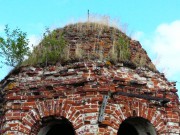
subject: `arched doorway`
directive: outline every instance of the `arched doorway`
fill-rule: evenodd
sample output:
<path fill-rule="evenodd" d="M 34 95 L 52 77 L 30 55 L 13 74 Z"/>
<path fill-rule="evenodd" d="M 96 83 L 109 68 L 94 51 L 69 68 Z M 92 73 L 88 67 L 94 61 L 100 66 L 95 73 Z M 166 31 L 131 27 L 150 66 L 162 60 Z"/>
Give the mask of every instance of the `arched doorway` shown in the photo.
<path fill-rule="evenodd" d="M 130 117 L 128 118 L 121 123 L 118 131 L 117 135 L 157 135 L 154 127 L 153 126 L 148 120 L 141 117 Z"/>
<path fill-rule="evenodd" d="M 43 126 L 42 127 L 38 133 L 38 135 L 75 135 L 75 131 L 73 126 L 71 122 L 67 119 L 63 117 L 59 118 L 58 119 L 52 116 L 45 118 L 43 118 L 42 123 Z"/>

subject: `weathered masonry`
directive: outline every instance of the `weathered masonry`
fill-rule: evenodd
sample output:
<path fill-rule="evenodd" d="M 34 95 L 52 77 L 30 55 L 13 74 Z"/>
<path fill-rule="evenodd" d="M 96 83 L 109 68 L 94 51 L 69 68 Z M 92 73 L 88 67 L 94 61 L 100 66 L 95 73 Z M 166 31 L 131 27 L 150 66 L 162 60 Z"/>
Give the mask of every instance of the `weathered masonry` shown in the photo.
<path fill-rule="evenodd" d="M 65 119 L 72 123 L 73 128 L 77 134 L 117 134 L 117 131 L 121 129 L 119 125 L 129 119 L 143 119 L 149 121 L 157 134 L 179 134 L 179 102 L 176 94 L 175 93 L 174 83 L 169 83 L 161 74 L 155 73 L 145 69 L 138 69 L 134 70 L 121 66 L 107 67 L 104 63 L 86 62 L 79 62 L 64 67 L 50 66 L 45 68 L 23 67 L 17 75 L 12 75 L 5 80 L 1 87 L 4 100 L 1 104 L 2 108 L 1 109 L 2 116 L 1 120 L 1 132 L 4 134 L 27 134 L 36 135 L 42 128 L 55 120 Z M 133 122 L 128 124 L 133 127 Z M 100 107 L 104 104 L 104 110 Z M 137 120 L 137 123 L 142 121 L 141 120 Z M 107 100 L 103 102 L 105 97 Z M 124 128 L 129 130 L 129 127 Z M 99 115 L 101 111 L 102 116 Z"/>
<path fill-rule="evenodd" d="M 87 60 L 88 61 L 75 62 L 62 65 L 58 64 L 54 65 L 48 65 L 44 67 L 36 66 L 24 66 L 14 70 L 1 82 L 1 98 L 0 103 L 1 123 L 0 132 L 4 135 L 53 135 L 57 134 L 78 135 L 151 135 L 180 135 L 180 105 L 179 100 L 174 82 L 169 82 L 161 73 L 152 71 L 148 68 L 140 67 L 133 68 L 126 63 L 121 63 L 111 64 L 105 61 Z"/>

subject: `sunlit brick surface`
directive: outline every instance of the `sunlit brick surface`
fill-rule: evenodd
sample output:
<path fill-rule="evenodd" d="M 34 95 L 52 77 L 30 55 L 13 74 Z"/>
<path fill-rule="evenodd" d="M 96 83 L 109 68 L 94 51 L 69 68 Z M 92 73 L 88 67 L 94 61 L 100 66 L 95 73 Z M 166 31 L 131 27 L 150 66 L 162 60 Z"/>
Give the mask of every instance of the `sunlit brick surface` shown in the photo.
<path fill-rule="evenodd" d="M 178 97 L 174 88 L 174 84 L 167 81 L 162 74 L 156 73 L 144 68 L 134 70 L 127 67 L 113 65 L 109 66 L 102 62 L 92 62 L 79 62 L 64 66 L 49 66 L 45 68 L 31 67 L 24 67 L 20 69 L 19 73 L 10 75 L 2 84 L 2 90 L 4 100 L 2 104 L 2 113 L 1 130 L 2 134 L 27 134 L 36 135 L 39 131 L 41 127 L 41 120 L 46 117 L 51 116 L 59 117 L 63 116 L 72 122 L 77 134 L 94 134 L 98 133 L 103 135 L 106 134 L 116 134 L 120 124 L 127 118 L 133 116 L 143 117 L 151 122 L 155 128 L 158 134 L 179 134 L 180 129 L 179 126 L 180 119 L 179 110 L 179 104 Z M 165 98 L 170 99 L 170 103 L 162 104 L 161 101 L 150 100 L 143 98 L 132 97 L 112 94 L 116 92 L 132 93 L 135 95 L 142 95 L 150 97 Z M 103 99 L 103 95 L 109 94 L 113 95 L 109 97 L 104 114 L 104 119 L 100 124 L 98 121 L 99 110 Z"/>

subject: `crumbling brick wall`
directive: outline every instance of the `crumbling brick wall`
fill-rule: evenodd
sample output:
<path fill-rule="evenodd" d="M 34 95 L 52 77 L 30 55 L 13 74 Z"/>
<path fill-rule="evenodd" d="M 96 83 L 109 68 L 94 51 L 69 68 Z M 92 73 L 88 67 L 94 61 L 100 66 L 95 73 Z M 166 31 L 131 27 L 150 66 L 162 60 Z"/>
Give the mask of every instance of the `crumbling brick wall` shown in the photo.
<path fill-rule="evenodd" d="M 149 121 L 154 127 L 157 133 L 161 135 L 180 135 L 180 105 L 176 87 L 174 82 L 169 82 L 162 74 L 157 71 L 145 51 L 141 46 L 139 42 L 132 40 L 123 33 L 114 28 L 95 24 L 90 25 L 88 24 L 78 23 L 80 24 L 66 26 L 65 28 L 56 30 L 64 33 L 64 38 L 69 47 L 69 51 L 72 57 L 73 56 L 79 43 L 86 54 L 94 54 L 96 48 L 103 47 L 104 58 L 108 55 L 109 51 L 116 40 L 121 36 L 127 38 L 129 42 L 130 55 L 130 62 L 118 62 L 112 63 L 106 60 L 80 59 L 81 62 L 74 61 L 61 65 L 62 63 L 47 65 L 43 67 L 39 65 L 29 66 L 29 65 L 15 69 L 6 77 L 1 81 L 0 100 L 0 114 L 1 118 L 0 123 L 0 132 L 4 135 L 37 135 L 41 129 L 45 126 L 44 122 L 46 123 L 50 118 L 59 119 L 66 118 L 71 122 L 76 133 L 80 135 L 116 135 L 121 123 L 128 118 L 135 117 L 140 117 Z M 135 64 L 139 64 L 137 67 L 131 63 L 138 59 L 140 61 Z"/>
<path fill-rule="evenodd" d="M 123 66 L 123 64 L 115 65 L 108 65 L 103 62 L 96 62 L 91 61 L 87 62 L 80 62 L 74 63 L 64 66 L 49 66 L 44 68 L 34 67 L 24 67 L 15 73 L 6 78 L 2 83 L 2 89 L 1 91 L 3 95 L 1 133 L 4 134 L 25 134 L 36 135 L 42 127 L 42 119 L 50 116 L 67 118 L 72 124 L 77 134 L 97 134 L 95 133 L 104 134 L 117 134 L 120 125 L 127 117 L 142 117 L 150 121 L 155 128 L 158 134 L 171 134 L 175 135 L 180 133 L 180 128 L 179 124 L 180 120 L 179 103 L 174 84 L 167 81 L 162 74 L 153 72 L 148 69 L 143 68 L 133 69 Z M 108 98 L 103 115 L 102 121 L 98 121 L 101 105 L 106 94 Z"/>

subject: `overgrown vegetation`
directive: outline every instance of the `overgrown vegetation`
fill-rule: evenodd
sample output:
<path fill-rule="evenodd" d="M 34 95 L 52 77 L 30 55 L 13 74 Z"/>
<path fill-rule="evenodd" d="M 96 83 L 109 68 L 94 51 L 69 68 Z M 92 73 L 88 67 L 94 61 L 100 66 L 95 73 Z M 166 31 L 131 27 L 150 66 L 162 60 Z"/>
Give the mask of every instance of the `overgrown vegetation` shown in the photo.
<path fill-rule="evenodd" d="M 94 44 L 94 46 L 90 52 L 89 51 L 85 51 L 83 47 L 83 43 L 79 43 L 79 42 L 75 43 L 75 47 L 74 52 L 70 51 L 71 49 L 69 43 L 65 41 L 63 31 L 58 29 L 51 32 L 47 29 L 40 44 L 36 47 L 35 47 L 33 51 L 29 57 L 30 58 L 25 61 L 24 61 L 22 65 L 29 65 L 44 64 L 42 65 L 54 64 L 58 62 L 63 63 L 68 61 L 72 61 L 93 60 L 98 60 L 102 61 L 104 60 L 113 61 L 114 63 L 119 62 L 126 61 L 130 59 L 129 40 L 126 36 L 121 33 L 120 32 L 118 36 L 115 36 L 116 32 L 115 33 L 116 29 L 112 27 L 107 26 L 107 25 L 92 23 L 79 23 L 74 25 L 66 26 L 66 31 L 70 31 L 75 27 L 79 32 L 83 34 L 87 34 L 90 31 L 94 31 L 98 34 L 96 38 L 97 40 Z M 105 44 L 107 47 L 107 45 L 104 41 L 99 38 L 104 31 L 107 32 L 111 29 L 112 32 L 113 42 L 114 43 L 109 45 L 109 54 L 105 55 L 104 50 Z"/>
<path fill-rule="evenodd" d="M 93 50 L 91 53 L 87 52 L 86 56 L 79 53 L 81 57 L 83 56 L 89 60 L 92 59 L 92 60 L 96 59 L 101 60 L 101 61 L 106 59 L 111 61 L 116 62 L 130 60 L 130 48 L 129 50 L 130 39 L 126 36 L 122 32 L 118 30 L 118 23 L 115 21 L 114 21 L 110 23 L 109 17 L 107 16 L 103 16 L 99 18 L 98 19 L 90 16 L 90 21 L 82 23 L 71 24 L 66 26 L 66 30 L 69 30 L 73 28 L 73 27 L 80 33 L 86 35 L 89 33 L 93 33 L 95 30 L 96 41 L 94 44 Z M 101 35 L 102 37 L 104 33 L 109 33 L 113 41 L 113 44 L 110 44 L 111 48 L 108 56 L 104 54 L 104 47 L 107 46 L 107 42 L 106 44 L 101 38 Z M 119 33 L 118 37 L 117 34 L 117 33 Z M 85 53 L 82 51 L 81 51 L 81 52 Z"/>
<path fill-rule="evenodd" d="M 109 56 L 109 60 L 115 62 L 119 62 L 126 61 L 130 60 L 130 55 L 129 42 L 129 38 L 128 40 L 125 36 L 124 38 L 123 35 L 120 35 L 119 39 L 116 41 L 114 41 L 111 49 L 109 53 L 110 53 Z"/>
<path fill-rule="evenodd" d="M 147 57 L 144 53 L 140 54 L 135 49 L 135 55 L 131 56 L 130 43 L 131 39 L 122 32 L 116 28 L 110 26 L 103 23 L 103 24 L 92 22 L 87 22 L 83 23 L 79 23 L 68 25 L 62 29 L 57 29 L 51 32 L 47 29 L 40 44 L 34 48 L 33 52 L 30 55 L 28 59 L 24 61 L 22 65 L 41 65 L 46 66 L 50 64 L 57 64 L 55 63 L 67 64 L 72 62 L 92 60 L 105 61 L 108 65 L 115 64 L 119 62 L 127 63 L 132 64 L 136 67 L 151 66 L 150 68 L 154 68 L 152 63 L 148 63 Z"/>
<path fill-rule="evenodd" d="M 135 65 L 135 67 L 147 67 L 155 70 L 155 66 L 149 61 L 144 53 L 140 54 L 141 51 L 135 49 L 134 53 L 130 46 L 131 39 L 123 33 L 123 27 L 120 27 L 117 20 L 112 20 L 107 16 L 96 16 L 90 15 L 87 21 L 68 25 L 61 29 L 57 29 L 51 32 L 48 28 L 43 35 L 43 38 L 39 45 L 34 47 L 32 52 L 29 54 L 28 41 L 26 38 L 26 33 L 24 33 L 18 29 L 16 29 L 11 33 L 7 25 L 5 31 L 7 37 L 6 39 L 0 38 L 0 49 L 2 50 L 0 55 L 4 57 L 6 61 L 4 63 L 7 65 L 14 66 L 19 65 L 23 66 L 30 65 L 35 65 L 46 66 L 50 64 L 57 64 L 55 63 L 67 64 L 70 62 L 84 61 L 91 60 L 105 61 L 108 65 L 115 64 L 119 62 L 127 63 Z M 28 54 L 28 59 L 24 60 L 24 59 Z M 121 30 L 118 29 L 121 28 Z"/>
<path fill-rule="evenodd" d="M 26 33 L 23 32 L 19 29 L 18 28 L 11 31 L 10 30 L 7 24 L 4 29 L 6 37 L 4 38 L 0 37 L 0 56 L 5 60 L 0 62 L 6 65 L 11 66 L 13 67 L 18 66 L 22 63 L 25 58 L 25 56 L 29 55 L 29 49 L 28 45 L 29 41 L 28 41 Z"/>
<path fill-rule="evenodd" d="M 83 56 L 84 58 L 85 53 L 82 48 L 82 45 L 80 44 L 76 44 L 75 53 L 74 59 L 79 60 L 79 61 L 82 60 Z"/>
<path fill-rule="evenodd" d="M 134 60 L 133 61 L 136 66 L 140 66 L 141 67 L 145 66 L 147 61 L 145 56 L 143 54 L 137 53 L 135 56 Z"/>
<path fill-rule="evenodd" d="M 65 40 L 62 32 L 57 32 L 56 30 L 52 32 L 51 33 L 49 29 L 46 29 L 46 31 L 43 36 L 43 40 L 41 42 L 38 46 L 34 47 L 33 51 L 29 56 L 29 58 L 25 61 L 24 61 L 22 65 L 29 65 L 44 64 L 42 65 L 55 64 L 57 62 L 63 62 L 67 60 L 66 55 L 67 57 L 67 49 Z"/>

